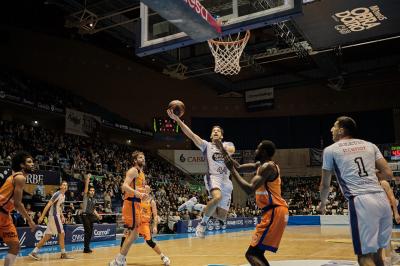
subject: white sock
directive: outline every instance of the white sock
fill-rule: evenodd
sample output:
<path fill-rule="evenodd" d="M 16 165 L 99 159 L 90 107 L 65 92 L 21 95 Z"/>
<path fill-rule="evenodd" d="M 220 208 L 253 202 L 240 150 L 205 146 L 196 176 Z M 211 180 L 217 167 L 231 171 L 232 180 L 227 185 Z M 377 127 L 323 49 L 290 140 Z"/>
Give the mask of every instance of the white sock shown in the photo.
<path fill-rule="evenodd" d="M 162 252 L 160 255 L 161 259 L 162 258 L 165 256 Z"/>
<path fill-rule="evenodd" d="M 4 266 L 10 266 L 14 265 L 17 255 L 12 254 L 8 253 L 5 258 Z"/>
<path fill-rule="evenodd" d="M 64 247 L 62 250 L 61 248 L 61 253 L 66 253 L 66 251 Z"/>
<path fill-rule="evenodd" d="M 207 224 L 207 223 L 210 218 L 211 217 L 209 217 L 205 215 L 204 215 L 201 222 L 203 224 Z"/>
<path fill-rule="evenodd" d="M 35 247 L 32 252 L 33 253 L 38 253 L 39 249 L 40 248 Z"/>
<path fill-rule="evenodd" d="M 125 261 L 125 256 L 120 253 L 119 253 L 116 258 L 117 262 L 120 262 L 121 263 Z"/>

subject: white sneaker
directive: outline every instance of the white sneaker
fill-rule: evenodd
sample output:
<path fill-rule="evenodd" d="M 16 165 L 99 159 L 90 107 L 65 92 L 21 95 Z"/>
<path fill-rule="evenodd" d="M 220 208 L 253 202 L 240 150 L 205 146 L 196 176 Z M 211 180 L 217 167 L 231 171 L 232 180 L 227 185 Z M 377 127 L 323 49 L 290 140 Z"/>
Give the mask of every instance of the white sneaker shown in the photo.
<path fill-rule="evenodd" d="M 164 266 L 169 266 L 170 264 L 170 259 L 166 256 L 164 256 L 161 258 L 162 262 L 163 260 Z"/>
<path fill-rule="evenodd" d="M 113 260 L 110 262 L 109 261 L 109 266 L 127 266 L 126 260 L 122 263 L 119 262 L 115 259 Z"/>
<path fill-rule="evenodd" d="M 29 252 L 29 257 L 30 257 L 36 260 L 40 260 L 39 256 L 36 254 L 38 253 L 32 252 L 30 254 Z"/>
<path fill-rule="evenodd" d="M 203 224 L 199 223 L 196 228 L 195 235 L 200 238 L 205 238 L 205 235 L 206 225 L 201 225 Z"/>

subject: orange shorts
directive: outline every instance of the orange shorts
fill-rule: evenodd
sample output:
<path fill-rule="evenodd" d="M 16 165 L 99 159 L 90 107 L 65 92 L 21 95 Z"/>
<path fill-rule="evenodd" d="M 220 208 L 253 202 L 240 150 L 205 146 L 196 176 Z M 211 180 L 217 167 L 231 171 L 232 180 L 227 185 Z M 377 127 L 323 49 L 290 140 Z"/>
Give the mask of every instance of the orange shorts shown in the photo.
<path fill-rule="evenodd" d="M 137 228 L 140 224 L 140 218 L 141 212 L 140 203 L 139 201 L 125 200 L 124 199 L 122 210 L 122 217 L 124 224 L 125 227 L 129 229 L 133 229 Z"/>
<path fill-rule="evenodd" d="M 261 222 L 257 225 L 251 241 L 251 246 L 256 247 L 262 250 L 268 250 L 273 252 L 277 251 L 285 228 L 287 224 L 288 220 L 288 208 L 284 206 L 278 206 L 265 212 L 261 218 Z"/>
<path fill-rule="evenodd" d="M 5 243 L 14 242 L 19 242 L 17 231 L 13 223 L 11 216 L 4 214 L 0 214 L 0 236 L 3 240 Z"/>
<path fill-rule="evenodd" d="M 143 236 L 145 240 L 150 240 L 152 237 L 150 229 L 150 224 L 148 223 L 141 223 L 139 227 L 138 228 L 138 233 Z"/>

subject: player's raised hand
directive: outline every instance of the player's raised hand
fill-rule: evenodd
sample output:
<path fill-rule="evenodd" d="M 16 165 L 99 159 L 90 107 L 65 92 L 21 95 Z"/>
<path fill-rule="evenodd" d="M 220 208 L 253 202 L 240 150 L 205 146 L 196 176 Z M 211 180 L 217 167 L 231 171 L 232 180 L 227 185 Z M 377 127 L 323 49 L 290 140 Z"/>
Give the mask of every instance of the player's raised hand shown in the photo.
<path fill-rule="evenodd" d="M 176 121 L 180 118 L 176 115 L 175 115 L 172 109 L 167 109 L 167 113 L 169 117 L 175 121 Z"/>

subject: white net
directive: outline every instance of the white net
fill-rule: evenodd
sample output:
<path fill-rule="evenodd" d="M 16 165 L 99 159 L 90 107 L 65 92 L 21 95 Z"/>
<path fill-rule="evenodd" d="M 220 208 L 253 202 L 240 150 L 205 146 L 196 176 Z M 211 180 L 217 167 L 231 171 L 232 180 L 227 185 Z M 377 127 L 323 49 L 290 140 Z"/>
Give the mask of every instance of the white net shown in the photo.
<path fill-rule="evenodd" d="M 239 73 L 241 69 L 240 62 L 240 58 L 247 43 L 250 37 L 250 31 L 246 31 L 245 34 L 238 33 L 234 36 L 230 35 L 226 37 L 220 38 L 217 40 L 209 40 L 208 43 L 212 53 L 215 59 L 215 66 L 214 71 L 221 74 L 226 75 L 235 75 Z"/>

